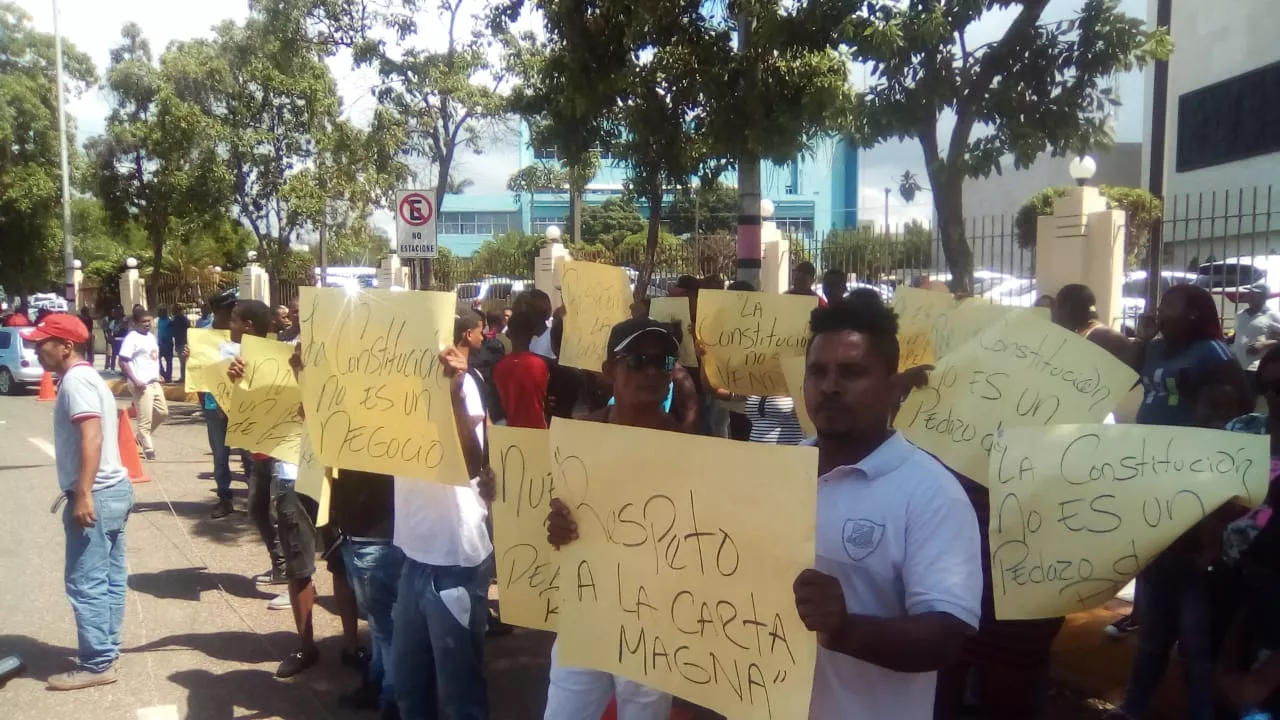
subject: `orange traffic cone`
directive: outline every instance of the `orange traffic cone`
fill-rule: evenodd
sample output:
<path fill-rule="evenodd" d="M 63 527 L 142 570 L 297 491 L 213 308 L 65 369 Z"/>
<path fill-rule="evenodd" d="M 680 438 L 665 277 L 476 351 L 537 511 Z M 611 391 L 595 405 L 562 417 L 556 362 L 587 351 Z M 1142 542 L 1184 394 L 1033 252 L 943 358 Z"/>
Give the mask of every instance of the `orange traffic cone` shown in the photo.
<path fill-rule="evenodd" d="M 134 435 L 132 424 L 126 411 L 120 410 L 119 415 L 118 442 L 120 457 L 128 473 L 131 483 L 138 484 L 150 482 L 142 468 L 139 458 L 140 453 Z"/>
<path fill-rule="evenodd" d="M 52 373 L 45 371 L 42 375 L 41 381 L 39 387 L 38 401 L 43 402 L 50 402 L 55 400 L 56 394 Z"/>

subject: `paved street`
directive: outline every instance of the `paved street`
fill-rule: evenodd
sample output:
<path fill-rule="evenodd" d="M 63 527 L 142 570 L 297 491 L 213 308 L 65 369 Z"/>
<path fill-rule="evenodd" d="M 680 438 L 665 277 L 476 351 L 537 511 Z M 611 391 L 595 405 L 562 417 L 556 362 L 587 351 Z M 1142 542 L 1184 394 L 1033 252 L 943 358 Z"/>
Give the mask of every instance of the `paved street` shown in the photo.
<path fill-rule="evenodd" d="M 130 584 L 119 683 L 71 693 L 46 692 L 44 682 L 50 674 L 71 668 L 75 644 L 74 624 L 62 587 L 64 541 L 59 517 L 48 512 L 57 492 L 52 445 L 51 406 L 30 395 L 0 399 L 0 609 L 0 655 L 15 653 L 26 659 L 29 671 L 0 690 L 0 716 L 8 720 L 58 720 L 75 717 L 96 720 L 222 720 L 230 718 L 373 718 L 336 709 L 337 695 L 357 685 L 355 672 L 339 665 L 340 625 L 333 611 L 330 577 L 323 569 L 316 575 L 322 603 L 316 614 L 316 633 L 323 655 L 322 664 L 297 678 L 282 682 L 272 676 L 279 660 L 295 647 L 291 613 L 266 609 L 271 594 L 255 587 L 249 577 L 266 569 L 265 554 L 243 511 L 245 485 L 237 481 L 237 514 L 217 522 L 206 517 L 214 498 L 212 480 L 196 477 L 211 468 L 204 426 L 195 406 L 172 403 L 173 419 L 155 435 L 160 459 L 144 465 L 153 481 L 135 486 L 136 506 L 128 526 Z M 542 716 L 550 635 L 519 631 L 489 643 L 491 695 L 495 720 L 531 720 Z M 1054 690 L 1051 720 L 1085 720 L 1099 717 L 1096 704 Z"/>

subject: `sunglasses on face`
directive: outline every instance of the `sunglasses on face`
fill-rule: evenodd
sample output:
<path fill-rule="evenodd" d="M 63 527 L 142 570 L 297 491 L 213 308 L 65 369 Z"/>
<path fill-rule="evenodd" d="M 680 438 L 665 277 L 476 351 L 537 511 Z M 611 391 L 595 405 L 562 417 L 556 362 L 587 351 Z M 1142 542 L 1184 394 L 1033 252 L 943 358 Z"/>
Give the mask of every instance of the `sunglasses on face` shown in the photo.
<path fill-rule="evenodd" d="M 618 357 L 618 361 L 628 370 L 638 371 L 650 367 L 666 372 L 671 372 L 674 368 L 677 360 L 675 356 L 663 354 L 623 354 Z"/>

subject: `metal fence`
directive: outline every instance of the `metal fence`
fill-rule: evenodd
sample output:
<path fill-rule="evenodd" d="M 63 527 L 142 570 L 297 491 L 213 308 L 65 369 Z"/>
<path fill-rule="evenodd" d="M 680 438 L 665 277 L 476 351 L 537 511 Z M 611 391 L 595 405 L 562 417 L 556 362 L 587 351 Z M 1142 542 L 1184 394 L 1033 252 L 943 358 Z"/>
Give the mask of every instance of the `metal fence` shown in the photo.
<path fill-rule="evenodd" d="M 234 271 L 224 271 L 216 272 L 211 269 L 192 269 L 183 271 L 164 271 L 159 274 L 154 287 L 154 296 L 158 306 L 170 307 L 176 304 L 188 309 L 199 308 L 208 297 L 227 288 L 236 287 L 238 282 L 238 273 Z"/>

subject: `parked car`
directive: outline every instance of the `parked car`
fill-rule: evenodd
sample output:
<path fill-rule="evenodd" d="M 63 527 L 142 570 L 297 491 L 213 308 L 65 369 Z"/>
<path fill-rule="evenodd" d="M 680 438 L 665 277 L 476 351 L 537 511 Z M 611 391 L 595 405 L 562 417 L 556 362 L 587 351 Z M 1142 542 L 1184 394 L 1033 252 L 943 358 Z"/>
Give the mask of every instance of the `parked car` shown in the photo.
<path fill-rule="evenodd" d="M 18 333 L 18 328 L 0 328 L 0 395 L 17 395 L 26 387 L 38 385 L 41 380 L 43 372 L 38 360 L 34 346 L 25 342 Z"/>
<path fill-rule="evenodd" d="M 68 302 L 62 297 L 53 293 L 35 293 L 28 297 L 28 304 L 31 310 L 36 311 L 43 309 L 47 309 L 54 312 L 66 312 L 68 309 Z"/>
<path fill-rule="evenodd" d="M 1122 287 L 1122 299 L 1121 330 L 1131 334 L 1136 329 L 1138 320 L 1146 311 L 1147 284 L 1148 272 L 1144 270 L 1138 270 L 1125 273 L 1125 281 Z M 1198 273 L 1178 271 L 1162 271 L 1160 277 L 1160 291 L 1161 295 L 1174 285 L 1197 283 Z"/>
<path fill-rule="evenodd" d="M 533 281 L 497 276 L 489 276 L 476 281 L 461 283 L 456 286 L 457 302 L 459 308 L 469 308 L 473 310 L 485 310 L 494 309 L 508 302 L 512 296 L 533 287 Z"/>
<path fill-rule="evenodd" d="M 1268 284 L 1270 291 L 1267 308 L 1280 310 L 1280 254 L 1235 257 L 1200 265 L 1197 273 L 1196 284 L 1213 294 L 1225 327 L 1229 332 L 1234 329 L 1235 318 L 1244 306 L 1244 299 L 1250 287 L 1259 283 Z"/>
<path fill-rule="evenodd" d="M 1011 275 L 994 271 L 984 270 L 975 270 L 973 274 L 973 282 L 972 295 L 977 296 L 984 295 L 998 286 L 1017 278 Z M 915 287 L 921 287 L 923 280 L 927 278 L 930 282 L 937 282 L 950 283 L 952 275 L 948 272 L 926 273 L 915 279 L 911 284 Z"/>
<path fill-rule="evenodd" d="M 1036 301 L 1040 296 L 1036 280 L 1032 278 L 1014 278 L 996 286 L 982 295 L 992 303 L 1017 307 L 1033 307 Z"/>

